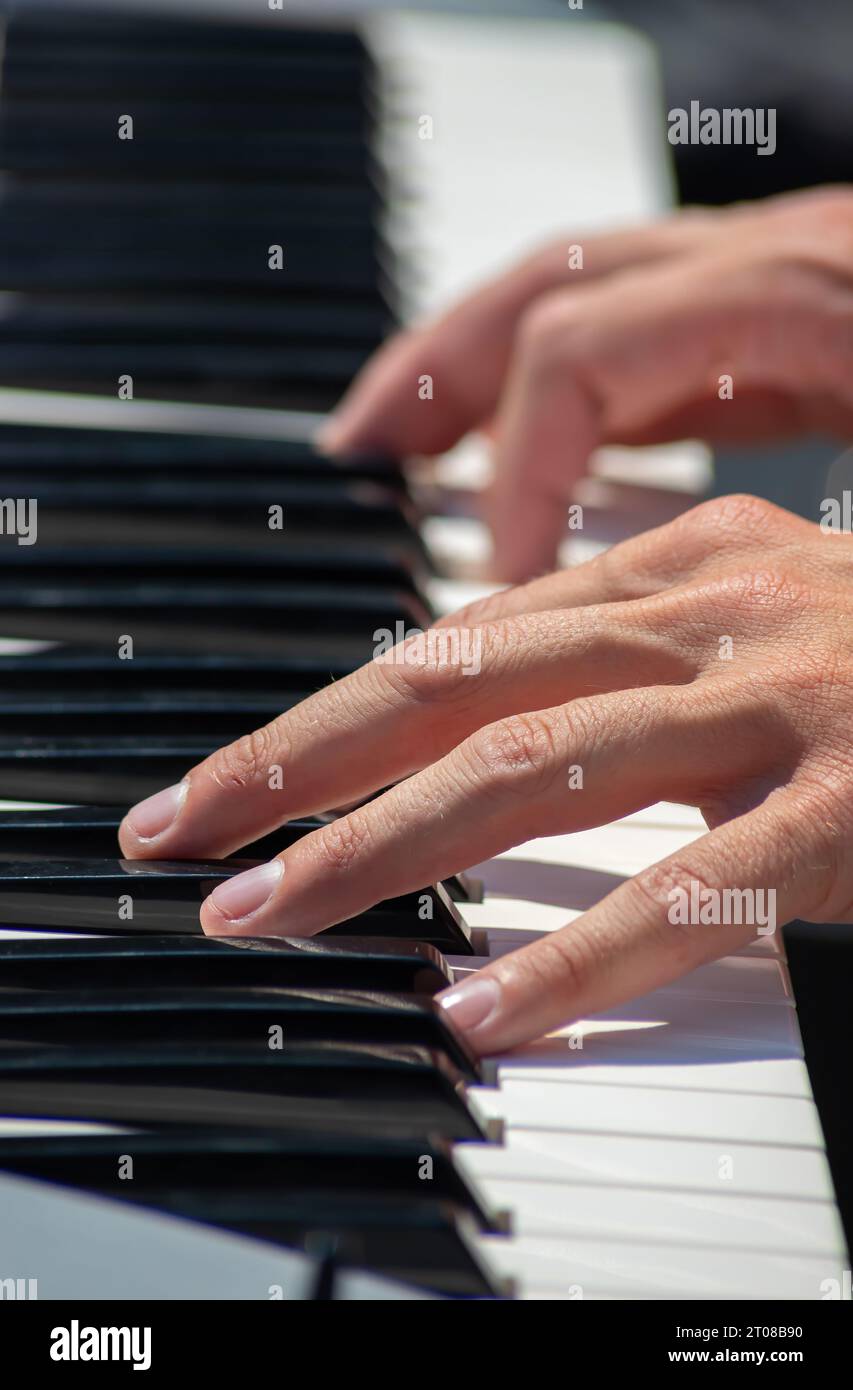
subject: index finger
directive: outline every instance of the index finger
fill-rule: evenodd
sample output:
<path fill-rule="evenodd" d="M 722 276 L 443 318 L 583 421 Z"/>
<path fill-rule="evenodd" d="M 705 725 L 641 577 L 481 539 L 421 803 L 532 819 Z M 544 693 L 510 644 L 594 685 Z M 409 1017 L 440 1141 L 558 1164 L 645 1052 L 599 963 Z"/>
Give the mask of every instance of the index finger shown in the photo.
<path fill-rule="evenodd" d="M 434 629 L 412 637 L 353 674 L 315 694 L 265 726 L 212 754 L 188 774 L 183 783 L 158 794 L 130 810 L 119 835 L 127 857 L 199 857 L 227 854 L 292 818 L 355 801 L 426 766 L 485 723 L 542 701 L 557 703 L 584 693 L 634 686 L 650 676 L 665 682 L 695 671 L 695 663 L 674 638 L 669 619 L 632 603 L 533 613 L 468 627 Z"/>
<path fill-rule="evenodd" d="M 369 361 L 316 438 L 321 447 L 333 453 L 374 449 L 400 456 L 412 453 L 432 455 L 452 447 L 464 434 L 489 419 L 497 407 L 517 326 L 525 308 L 550 290 L 600 279 L 625 267 L 684 253 L 708 239 L 717 221 L 712 213 L 684 213 L 656 224 L 583 238 L 582 266 L 570 263 L 570 250 L 578 245 L 570 236 L 537 252 L 474 292 L 433 322 L 397 335 Z"/>

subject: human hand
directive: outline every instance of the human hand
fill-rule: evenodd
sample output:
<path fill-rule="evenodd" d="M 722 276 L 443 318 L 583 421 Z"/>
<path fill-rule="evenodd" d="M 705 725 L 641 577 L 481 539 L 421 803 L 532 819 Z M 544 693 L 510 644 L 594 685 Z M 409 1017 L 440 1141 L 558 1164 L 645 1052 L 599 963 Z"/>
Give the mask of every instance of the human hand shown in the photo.
<path fill-rule="evenodd" d="M 437 321 L 397 336 L 370 361 L 318 438 L 333 453 L 375 446 L 399 456 L 444 452 L 472 429 L 487 427 L 494 436 L 495 478 L 487 503 L 497 577 L 518 582 L 553 566 L 566 526 L 566 506 L 594 448 L 603 443 L 647 444 L 694 436 L 714 441 L 770 439 L 817 428 L 848 433 L 853 419 L 853 191 L 842 187 L 816 190 L 722 210 L 690 210 L 640 229 L 566 240 L 541 251 L 456 306 Z M 420 400 L 417 387 L 423 375 L 432 378 L 433 399 Z M 580 244 L 584 267 L 569 268 L 569 247 Z"/>
<path fill-rule="evenodd" d="M 217 887 L 201 909 L 206 933 L 307 935 L 360 912 L 381 898 L 417 889 L 531 838 L 601 825 L 663 798 L 700 807 L 711 830 L 688 848 L 633 877 L 565 928 L 489 965 L 444 996 L 453 1021 L 479 1053 L 499 1051 L 665 983 L 752 940 L 756 925 L 678 923 L 671 919 L 675 889 L 775 891 L 775 918 L 850 921 L 853 910 L 853 627 L 853 542 L 751 497 L 731 497 L 703 504 L 665 526 L 619 545 L 589 563 L 495 595 L 401 645 L 200 763 L 181 784 L 131 810 L 120 831 L 123 853 L 132 858 L 199 858 L 230 853 L 290 818 L 355 801 L 395 782 L 386 792 L 297 842 L 271 863 Z M 283 768 L 283 789 L 270 788 L 270 767 Z"/>

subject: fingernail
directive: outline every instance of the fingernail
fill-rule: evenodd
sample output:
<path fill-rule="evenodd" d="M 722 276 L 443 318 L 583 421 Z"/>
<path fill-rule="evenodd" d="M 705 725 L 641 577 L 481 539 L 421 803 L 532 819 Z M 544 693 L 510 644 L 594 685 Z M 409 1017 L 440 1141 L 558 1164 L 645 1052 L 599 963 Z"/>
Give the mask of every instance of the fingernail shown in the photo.
<path fill-rule="evenodd" d="M 188 785 L 187 781 L 182 782 L 162 790 L 139 803 L 128 812 L 126 819 L 129 828 L 139 839 L 148 840 L 155 838 L 169 828 L 177 817 L 187 795 Z"/>
<path fill-rule="evenodd" d="M 485 1023 L 498 1009 L 502 997 L 499 982 L 493 978 L 480 978 L 475 974 L 459 986 L 455 986 L 437 998 L 441 1007 L 446 1010 L 453 1026 L 462 1033 L 468 1033 Z"/>
<path fill-rule="evenodd" d="M 284 862 L 276 859 L 248 870 L 224 881 L 212 893 L 209 900 L 222 916 L 232 921 L 246 918 L 259 909 L 268 901 L 284 874 Z"/>

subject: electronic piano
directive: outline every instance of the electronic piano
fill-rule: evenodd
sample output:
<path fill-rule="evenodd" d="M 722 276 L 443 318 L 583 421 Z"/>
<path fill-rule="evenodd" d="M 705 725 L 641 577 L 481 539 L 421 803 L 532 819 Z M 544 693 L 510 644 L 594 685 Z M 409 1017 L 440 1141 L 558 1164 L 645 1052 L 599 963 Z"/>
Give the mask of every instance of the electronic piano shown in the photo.
<path fill-rule="evenodd" d="M 669 986 L 500 1059 L 478 1064 L 446 1026 L 432 996 L 485 959 L 565 924 L 626 877 L 702 833 L 701 817 L 682 806 L 652 806 L 608 828 L 531 842 L 444 884 L 424 885 L 312 940 L 206 940 L 197 933 L 197 904 L 237 863 L 130 863 L 119 859 L 114 834 L 124 806 L 180 776 L 194 761 L 372 656 L 376 630 L 417 627 L 475 595 L 484 535 L 469 503 L 482 477 L 482 447 L 470 442 L 414 483 L 384 457 L 333 463 L 312 448 L 311 430 L 398 318 L 432 310 L 545 235 L 656 214 L 671 196 L 650 110 L 657 80 L 647 51 L 625 32 L 585 25 L 380 14 L 312 29 L 271 11 L 256 24 L 163 3 L 166 9 L 8 5 L 0 84 L 0 495 L 38 500 L 36 545 L 0 535 L 0 1285 L 3 1298 L 336 1299 L 820 1299 L 850 1264 L 783 942 L 768 937 Z M 588 525 L 567 544 L 567 562 L 690 504 L 708 482 L 706 451 L 690 445 L 601 456 L 583 493 Z M 291 822 L 240 857 L 266 858 L 318 822 Z M 436 139 L 418 140 L 417 113 L 434 115 Z"/>

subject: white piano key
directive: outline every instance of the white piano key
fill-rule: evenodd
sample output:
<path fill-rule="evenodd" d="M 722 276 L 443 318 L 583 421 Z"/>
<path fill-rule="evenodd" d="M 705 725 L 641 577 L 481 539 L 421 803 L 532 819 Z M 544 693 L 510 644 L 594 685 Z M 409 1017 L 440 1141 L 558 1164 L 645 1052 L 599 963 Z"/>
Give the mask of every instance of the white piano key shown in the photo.
<path fill-rule="evenodd" d="M 292 440 L 309 440 L 326 417 L 318 412 L 152 400 L 128 400 L 69 392 L 36 390 L 2 387 L 0 391 L 0 422 L 125 429 L 160 432 L 185 432 Z M 59 645 L 39 642 L 38 647 Z"/>
<path fill-rule="evenodd" d="M 674 980 L 654 991 L 655 1001 L 674 995 L 701 1001 L 703 1008 L 705 1004 L 778 1005 L 793 1008 L 793 994 L 787 969 L 777 958 L 765 956 L 751 957 L 736 954 L 702 966 Z M 493 928 L 488 931 L 490 956 L 494 957 L 528 944 L 532 935 L 542 934 L 541 926 L 539 933 L 527 934 Z M 464 915 L 468 921 L 468 904 Z"/>
<path fill-rule="evenodd" d="M 449 570 L 455 574 L 478 573 L 485 571 L 490 556 L 491 544 L 488 531 L 482 521 L 472 517 L 452 516 L 433 516 L 426 519 L 422 526 L 422 534 L 433 563 L 438 571 Z M 486 586 L 477 579 L 466 583 L 460 578 L 451 580 L 433 579 L 426 586 L 427 598 L 440 614 L 449 614 L 484 596 L 489 590 L 493 592 L 503 586 L 497 585 Z"/>
<path fill-rule="evenodd" d="M 419 187 L 415 213 L 430 271 L 408 287 L 417 315 L 433 314 L 549 237 L 564 237 L 567 224 L 575 228 L 621 225 L 661 210 L 671 199 L 669 168 L 660 156 L 659 134 L 652 115 L 657 79 L 652 54 L 628 29 L 611 27 L 605 35 L 592 26 L 491 16 L 488 25 L 475 17 L 400 12 L 376 17 L 369 30 L 373 51 L 414 73 L 420 111 L 429 112 L 435 120 L 435 140 L 417 140 L 401 122 L 385 131 L 384 158 L 402 163 L 408 180 Z M 391 238 L 411 221 L 406 204 L 391 209 Z M 596 114 L 594 139 L 566 141 L 566 132 L 587 130 L 591 108 Z M 530 100 L 506 101 L 508 92 L 530 92 Z"/>
<path fill-rule="evenodd" d="M 673 990 L 661 989 L 601 1012 L 596 1018 L 624 1022 L 637 1021 L 652 1022 L 669 1026 L 681 1033 L 717 1039 L 734 1050 L 772 1049 L 772 1055 L 787 1056 L 802 1056 L 802 1047 L 795 1009 L 776 1005 L 706 997 L 701 999 Z"/>
<path fill-rule="evenodd" d="M 624 486 L 633 490 L 639 485 L 647 489 L 684 492 L 695 497 L 705 492 L 713 482 L 712 454 L 707 446 L 695 441 L 680 441 L 674 444 L 645 446 L 638 450 L 634 447 L 606 445 L 596 451 L 594 473 L 599 479 Z"/>
<path fill-rule="evenodd" d="M 482 1116 L 503 1118 L 506 1128 L 597 1133 L 604 1147 L 610 1134 L 645 1135 L 740 1144 L 752 1143 L 821 1148 L 823 1139 L 816 1108 L 809 1099 L 712 1091 L 698 1092 L 592 1084 L 569 1087 L 553 1083 L 512 1079 L 503 1082 L 500 1088 L 474 1087 L 468 1096 Z"/>
<path fill-rule="evenodd" d="M 700 832 L 690 826 L 674 827 L 649 826 L 618 821 L 606 826 L 533 840 L 507 851 L 503 858 L 519 858 L 534 862 L 577 866 L 589 871 L 617 874 L 625 878 L 692 843 Z"/>
<path fill-rule="evenodd" d="M 0 928 L 0 940 L 32 940 L 35 934 L 32 930 L 21 928 Z M 37 934 L 39 939 L 66 939 L 78 937 L 91 937 L 91 933 L 78 932 L 46 931 L 40 930 Z"/>
<path fill-rule="evenodd" d="M 818 1300 L 827 1279 L 841 1279 L 843 1261 L 831 1255 L 781 1255 L 776 1252 L 756 1253 L 746 1249 L 726 1250 L 687 1246 L 598 1240 L 575 1237 L 564 1245 L 534 1236 L 503 1242 L 500 1237 L 483 1236 L 479 1243 L 490 1262 L 507 1276 L 517 1280 L 521 1289 L 553 1290 L 565 1297 L 588 1296 L 623 1294 L 637 1297 L 652 1288 L 658 1297 L 676 1299 L 755 1299 L 765 1301 L 788 1299 Z"/>
<path fill-rule="evenodd" d="M 735 953 L 740 957 L 751 957 L 763 959 L 774 959 L 785 960 L 785 951 L 782 931 L 777 929 L 776 933 L 756 938 L 741 948 Z"/>
<path fill-rule="evenodd" d="M 787 970 L 779 961 L 762 957 L 750 957 L 734 955 L 725 957 L 698 968 L 663 987 L 658 993 L 678 993 L 696 998 L 747 1003 L 793 1005 L 793 996 Z"/>
<path fill-rule="evenodd" d="M 582 915 L 582 910 L 486 891 L 483 902 L 458 904 L 463 916 L 469 927 L 485 930 L 489 939 L 491 955 L 503 955 L 526 944 L 547 932 L 555 931 L 569 925 Z M 778 930 L 774 935 L 758 938 L 732 954 L 728 959 L 752 959 L 784 962 L 785 958 L 782 934 Z"/>
<path fill-rule="evenodd" d="M 478 1171 L 475 1155 L 468 1159 L 463 1148 L 460 1157 L 461 1167 L 479 1181 L 492 1205 L 512 1211 L 512 1238 L 538 1237 L 571 1246 L 576 1238 L 641 1241 L 768 1251 L 844 1256 L 844 1236 L 835 1204 L 705 1192 L 651 1192 L 641 1188 L 617 1188 L 588 1184 L 561 1184 L 501 1178 L 492 1174 L 485 1183 Z"/>
<path fill-rule="evenodd" d="M 594 1032 L 594 1024 L 580 1025 L 573 1037 L 552 1037 L 519 1053 L 493 1063 L 488 1080 L 495 1074 L 500 1085 L 508 1081 L 544 1081 L 569 1087 L 588 1084 L 704 1091 L 716 1091 L 772 1095 L 810 1099 L 812 1094 L 806 1065 L 800 1058 L 756 1058 L 721 1050 L 716 1044 L 700 1039 L 674 1045 L 658 1037 L 658 1030 L 647 1030 L 624 1037 L 621 1031 Z"/>
<path fill-rule="evenodd" d="M 56 1120 L 40 1117 L 32 1119 L 13 1117 L 0 1117 L 0 1138 L 11 1138 L 32 1137 L 33 1135 L 67 1137 L 71 1135 L 96 1134 L 131 1134 L 137 1131 L 124 1126 L 82 1121 Z"/>
<path fill-rule="evenodd" d="M 621 819 L 618 823 L 625 826 L 634 824 L 651 826 L 661 828 L 692 829 L 699 835 L 708 829 L 700 811 L 695 807 L 663 801 L 636 811 Z"/>
<path fill-rule="evenodd" d="M 491 1177 L 548 1183 L 589 1182 L 616 1187 L 695 1191 L 815 1201 L 833 1201 L 833 1188 L 825 1152 L 816 1148 L 788 1148 L 760 1141 L 755 1144 L 728 1144 L 722 1137 L 707 1141 L 675 1140 L 668 1136 L 585 1133 L 509 1128 L 502 1145 L 459 1145 L 455 1151 L 466 1161 L 475 1162 L 479 1180 L 485 1184 Z"/>

